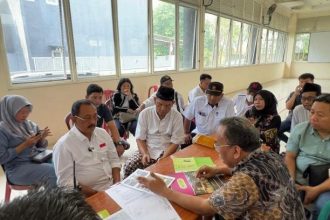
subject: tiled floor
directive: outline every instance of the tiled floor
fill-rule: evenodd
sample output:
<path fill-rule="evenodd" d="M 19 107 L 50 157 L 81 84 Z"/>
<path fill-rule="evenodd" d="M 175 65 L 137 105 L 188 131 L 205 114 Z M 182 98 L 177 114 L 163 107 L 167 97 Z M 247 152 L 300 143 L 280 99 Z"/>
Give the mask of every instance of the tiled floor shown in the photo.
<path fill-rule="evenodd" d="M 286 110 L 285 105 L 285 101 L 289 93 L 294 90 L 297 85 L 298 81 L 295 79 L 283 79 L 264 84 L 264 89 L 270 90 L 274 93 L 278 100 L 278 110 L 282 120 L 286 117 L 288 111 Z M 136 150 L 137 150 L 137 146 L 133 135 L 130 135 L 128 142 L 131 144 L 131 148 L 123 154 L 121 160 L 123 164 L 131 154 Z M 5 184 L 6 179 L 1 168 L 0 173 L 0 202 L 4 200 Z M 321 85 L 323 93 L 324 92 L 330 93 L 330 80 L 317 80 L 314 82 Z M 23 195 L 27 192 L 21 191 L 12 191 L 11 199 L 17 196 Z M 228 97 L 232 97 L 237 93 L 226 94 Z M 285 148 L 283 143 L 281 143 L 281 150 L 282 152 Z M 245 92 L 245 90 L 236 92 Z"/>

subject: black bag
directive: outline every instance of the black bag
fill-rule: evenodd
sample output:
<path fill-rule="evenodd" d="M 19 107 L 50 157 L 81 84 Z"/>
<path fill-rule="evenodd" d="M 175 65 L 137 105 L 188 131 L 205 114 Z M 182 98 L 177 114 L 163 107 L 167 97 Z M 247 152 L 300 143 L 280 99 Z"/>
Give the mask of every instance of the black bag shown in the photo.
<path fill-rule="evenodd" d="M 53 152 L 52 150 L 44 149 L 42 151 L 38 149 L 38 153 L 34 155 L 31 159 L 33 162 L 39 163 L 43 163 L 47 161 L 52 158 L 52 152 Z"/>
<path fill-rule="evenodd" d="M 321 165 L 309 165 L 305 171 L 304 170 L 303 177 L 305 178 L 309 177 L 309 185 L 312 186 L 316 186 L 322 183 L 329 178 L 329 172 L 330 164 L 325 164 Z"/>

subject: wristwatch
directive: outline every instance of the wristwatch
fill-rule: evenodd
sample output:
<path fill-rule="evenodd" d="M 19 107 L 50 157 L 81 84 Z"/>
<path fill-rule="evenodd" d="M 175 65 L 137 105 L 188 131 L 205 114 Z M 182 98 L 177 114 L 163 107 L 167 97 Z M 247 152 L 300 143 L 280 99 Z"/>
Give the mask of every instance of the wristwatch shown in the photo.
<path fill-rule="evenodd" d="M 125 150 L 129 149 L 130 146 L 129 145 L 127 142 L 121 140 L 117 142 L 114 142 L 114 144 L 116 147 L 120 145 L 122 145 Z"/>

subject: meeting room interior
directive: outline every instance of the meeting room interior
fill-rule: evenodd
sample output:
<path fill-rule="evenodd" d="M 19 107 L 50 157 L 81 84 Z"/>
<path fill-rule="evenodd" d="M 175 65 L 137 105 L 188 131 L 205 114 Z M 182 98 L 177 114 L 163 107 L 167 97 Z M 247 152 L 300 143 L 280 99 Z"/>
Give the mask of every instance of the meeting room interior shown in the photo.
<path fill-rule="evenodd" d="M 65 119 L 72 110 L 72 106 L 75 101 L 86 98 L 86 89 L 91 84 L 96 84 L 103 88 L 102 102 L 114 106 L 113 94 L 121 91 L 121 78 L 129 78 L 131 89 L 138 98 L 140 105 L 152 95 L 157 98 L 162 97 L 157 91 L 166 78 L 171 80 L 175 94 L 181 94 L 184 103 L 181 114 L 186 117 L 186 111 L 193 102 L 188 97 L 190 91 L 201 84 L 200 74 L 209 74 L 212 78 L 211 82 L 220 82 L 223 86 L 221 92 L 228 100 L 232 100 L 239 94 L 246 94 L 251 82 L 259 82 L 263 89 L 274 94 L 277 100 L 277 112 L 283 122 L 289 112 L 286 103 L 289 94 L 297 89 L 301 74 L 312 73 L 314 82 L 322 87 L 322 93 L 330 93 L 330 0 L 324 0 L 80 0 L 0 0 L 0 97 L 3 101 L 6 96 L 17 95 L 25 97 L 31 105 L 29 120 L 35 122 L 42 131 L 50 130 L 51 134 L 47 134 L 48 149 L 53 151 L 53 146 L 69 131 Z M 124 136 L 119 130 L 120 136 L 131 145 L 119 158 L 122 167 L 120 175 L 123 180 L 123 166 L 139 147 L 135 138 L 135 127 L 134 132 L 126 127 Z M 0 202 L 5 204 L 5 195 L 8 190 L 8 181 L 5 170 L 0 168 Z M 176 152 L 178 156 L 211 157 L 216 165 L 220 163 L 216 158 L 216 152 L 208 147 L 206 152 L 199 155 Z M 200 215 L 193 215 L 175 203 L 171 203 L 181 219 L 199 219 Z M 26 196 L 28 187 L 13 187 L 8 202 L 21 196 Z M 175 169 L 166 170 L 157 169 L 157 166 L 146 169 L 168 175 Z M 0 150 L 0 159 L 7 164 L 5 150 Z M 286 142 L 280 141 L 280 153 L 286 152 Z M 96 204 L 91 205 L 98 212 L 107 208 Z M 113 204 L 106 200 L 107 195 L 103 193 L 100 197 L 104 204 Z M 173 166 L 168 157 L 163 164 Z M 213 87 L 203 91 L 207 93 L 215 91 Z M 0 120 L 6 116 L 0 111 Z M 141 132 L 137 121 L 137 134 Z M 116 208 L 108 212 L 116 212 L 121 208 Z M 73 121 L 82 119 L 77 116 Z M 184 152 L 191 152 L 185 147 Z M 95 197 L 92 202 L 97 203 Z"/>

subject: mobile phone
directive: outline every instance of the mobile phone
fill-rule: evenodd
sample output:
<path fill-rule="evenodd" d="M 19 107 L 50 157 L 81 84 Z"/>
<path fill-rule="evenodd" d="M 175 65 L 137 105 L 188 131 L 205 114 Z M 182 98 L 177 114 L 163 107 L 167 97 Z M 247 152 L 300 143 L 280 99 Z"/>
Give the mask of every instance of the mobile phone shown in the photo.
<path fill-rule="evenodd" d="M 38 130 L 36 134 L 34 135 L 36 136 L 40 135 L 43 131 L 44 130 Z"/>

